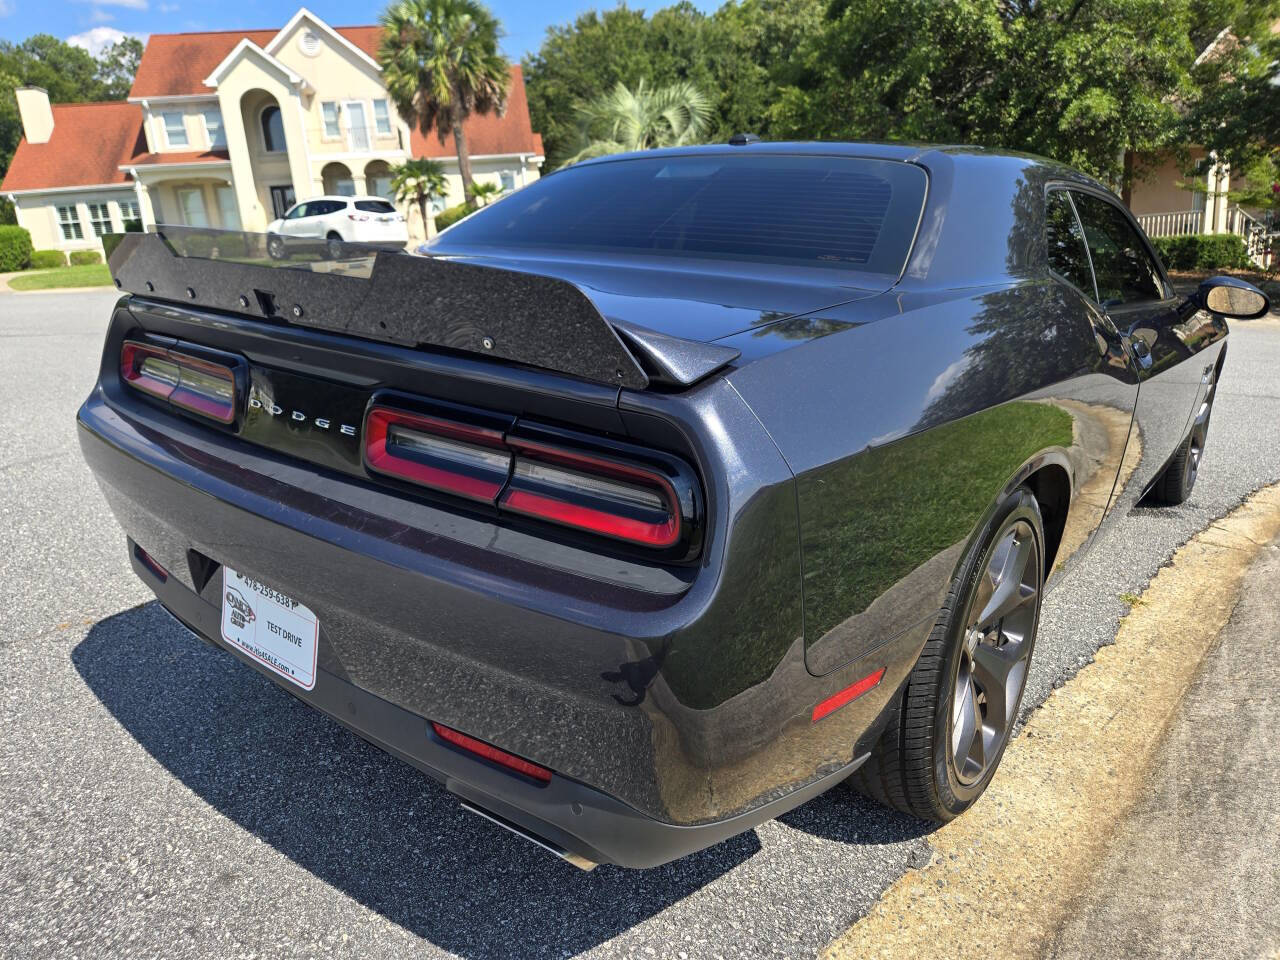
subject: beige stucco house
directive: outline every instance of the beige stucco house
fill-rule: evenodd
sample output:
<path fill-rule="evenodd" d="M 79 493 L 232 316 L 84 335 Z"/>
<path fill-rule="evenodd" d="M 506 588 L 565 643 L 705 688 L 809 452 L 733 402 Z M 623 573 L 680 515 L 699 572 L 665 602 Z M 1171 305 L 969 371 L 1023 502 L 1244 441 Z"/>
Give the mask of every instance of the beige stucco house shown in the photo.
<path fill-rule="evenodd" d="M 1266 220 L 1259 211 L 1246 209 L 1231 201 L 1230 192 L 1244 188 L 1243 180 L 1224 163 L 1219 163 L 1201 147 L 1191 146 L 1182 159 L 1173 153 L 1135 158 L 1141 175 L 1132 185 L 1125 199 L 1146 232 L 1152 237 L 1232 233 L 1242 237 L 1251 256 L 1260 267 L 1270 265 L 1267 252 L 1280 225 Z M 1238 41 L 1227 27 L 1199 55 L 1197 62 L 1213 57 L 1224 47 Z M 1271 33 L 1280 34 L 1280 19 L 1271 25 Z"/>
<path fill-rule="evenodd" d="M 391 168 L 411 157 L 428 157 L 444 163 L 450 184 L 449 198 L 435 202 L 437 210 L 464 200 L 452 137 L 425 136 L 402 121 L 386 92 L 376 58 L 382 30 L 376 26 L 333 28 L 303 8 L 277 31 L 238 31 L 151 35 L 126 102 L 51 105 L 45 91 L 30 86 L 16 92 L 25 133 L 0 189 L 14 203 L 19 223 L 30 232 L 36 249 L 100 249 L 101 234 L 162 222 L 261 232 L 293 202 L 322 194 L 370 193 L 390 198 Z M 531 129 L 521 70 L 514 66 L 505 116 L 473 116 L 465 126 L 475 179 L 512 191 L 537 178 L 544 158 L 541 137 Z M 415 204 L 401 204 L 414 236 L 426 233 Z"/>

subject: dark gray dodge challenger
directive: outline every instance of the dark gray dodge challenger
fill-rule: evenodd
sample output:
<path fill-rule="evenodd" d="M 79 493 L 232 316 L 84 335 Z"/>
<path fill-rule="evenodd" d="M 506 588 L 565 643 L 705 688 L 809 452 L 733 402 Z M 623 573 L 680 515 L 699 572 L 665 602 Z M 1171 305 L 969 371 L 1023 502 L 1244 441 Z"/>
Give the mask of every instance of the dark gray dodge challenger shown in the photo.
<path fill-rule="evenodd" d="M 1083 552 L 1102 522 L 1139 502 L 1180 503 L 1194 484 L 1226 349 L 1226 318 L 1261 315 L 1267 298 L 1244 282 L 1220 276 L 1179 297 L 1134 218 L 1098 183 L 1044 159 L 956 148 L 766 143 L 744 136 L 731 144 L 606 158 L 552 174 L 458 223 L 414 254 L 358 248 L 271 259 L 266 236 L 169 227 L 109 239 L 110 267 L 122 294 L 109 326 L 99 380 L 78 415 L 82 449 L 126 535 L 133 568 L 177 620 L 360 735 L 440 781 L 470 809 L 576 863 L 653 867 L 745 831 L 846 780 L 889 806 L 935 822 L 960 815 L 990 783 L 1018 714 L 1044 594 Z"/>

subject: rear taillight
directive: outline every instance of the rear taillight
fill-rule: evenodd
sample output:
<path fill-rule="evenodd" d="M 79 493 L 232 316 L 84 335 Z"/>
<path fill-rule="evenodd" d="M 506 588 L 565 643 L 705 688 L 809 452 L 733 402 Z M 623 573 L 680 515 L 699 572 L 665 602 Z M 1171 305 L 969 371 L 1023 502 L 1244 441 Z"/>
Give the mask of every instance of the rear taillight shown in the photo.
<path fill-rule="evenodd" d="M 357 222 L 364 222 L 370 219 L 369 215 L 359 214 L 348 214 L 348 219 Z"/>
<path fill-rule="evenodd" d="M 375 406 L 368 413 L 365 432 L 366 458 L 371 469 L 424 487 L 492 504 L 507 482 L 512 458 L 504 444 L 502 431 L 459 423 L 446 419 Z"/>
<path fill-rule="evenodd" d="M 506 510 L 597 534 L 654 548 L 669 548 L 678 542 L 681 535 L 681 518 L 678 499 L 670 482 L 657 472 L 608 459 L 511 438 L 517 456 L 511 482 L 498 503 Z"/>
<path fill-rule="evenodd" d="M 237 408 L 236 372 L 231 365 L 218 363 L 177 349 L 136 341 L 125 341 L 122 346 L 120 371 L 122 380 L 135 389 L 201 416 L 226 424 L 235 422 Z"/>
<path fill-rule="evenodd" d="M 600 440 L 608 452 L 583 449 L 592 440 L 540 427 L 507 432 L 513 421 L 488 420 L 481 411 L 463 411 L 442 415 L 375 405 L 368 412 L 365 425 L 365 460 L 370 471 L 433 490 L 496 506 L 500 512 L 522 516 L 644 548 L 689 555 L 698 512 L 693 474 L 673 458 Z M 461 422 L 472 414 L 489 425 Z"/>

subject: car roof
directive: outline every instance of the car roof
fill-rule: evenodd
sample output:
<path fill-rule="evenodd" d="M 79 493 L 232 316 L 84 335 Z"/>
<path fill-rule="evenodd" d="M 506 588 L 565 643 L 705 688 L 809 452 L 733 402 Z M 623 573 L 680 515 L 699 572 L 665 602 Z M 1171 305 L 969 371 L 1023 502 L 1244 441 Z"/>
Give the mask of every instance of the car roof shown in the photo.
<path fill-rule="evenodd" d="M 1103 184 L 1056 160 L 1029 153 L 992 148 L 969 144 L 939 144 L 922 142 L 783 141 L 756 140 L 745 144 L 731 144 L 725 143 L 665 148 L 608 155 L 583 161 L 572 166 L 581 167 L 627 159 L 700 155 L 704 156 L 779 155 L 834 156 L 922 163 L 928 167 L 928 157 L 946 156 L 953 163 L 963 165 L 1007 164 L 1011 161 L 1044 169 L 1063 179 L 1076 181 L 1107 189 Z"/>
<path fill-rule="evenodd" d="M 384 197 L 372 195 L 321 195 L 306 198 L 295 202 L 294 206 L 305 203 L 323 200 L 328 201 L 382 201 L 390 203 L 391 201 Z"/>

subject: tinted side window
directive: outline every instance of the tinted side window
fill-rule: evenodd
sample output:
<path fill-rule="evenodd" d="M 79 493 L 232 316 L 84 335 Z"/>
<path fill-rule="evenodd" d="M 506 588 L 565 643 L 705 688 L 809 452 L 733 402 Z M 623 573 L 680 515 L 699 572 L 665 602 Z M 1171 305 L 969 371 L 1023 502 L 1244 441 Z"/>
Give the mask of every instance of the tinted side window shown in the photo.
<path fill-rule="evenodd" d="M 1164 289 L 1159 272 L 1138 234 L 1122 211 L 1113 204 L 1094 195 L 1071 191 L 1083 227 L 1092 261 L 1100 301 L 1104 304 L 1119 304 L 1164 299 Z"/>
<path fill-rule="evenodd" d="M 1046 236 L 1048 263 L 1050 269 L 1077 287 L 1090 298 L 1096 296 L 1092 272 L 1081 227 L 1065 191 L 1057 190 L 1049 194 L 1046 204 Z"/>
<path fill-rule="evenodd" d="M 286 218 L 291 220 L 306 217 L 308 214 L 308 209 L 309 205 L 304 203 L 305 204 L 299 204 L 287 213 Z"/>

